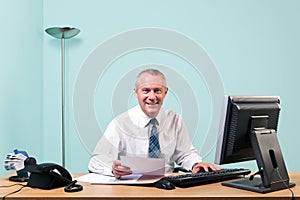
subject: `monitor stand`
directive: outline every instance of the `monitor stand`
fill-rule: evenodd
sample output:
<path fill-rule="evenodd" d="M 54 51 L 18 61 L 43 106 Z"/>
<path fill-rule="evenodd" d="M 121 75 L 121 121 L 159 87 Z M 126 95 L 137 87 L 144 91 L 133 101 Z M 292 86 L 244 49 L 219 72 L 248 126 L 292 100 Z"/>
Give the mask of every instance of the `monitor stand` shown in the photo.
<path fill-rule="evenodd" d="M 295 183 L 289 182 L 288 185 L 285 185 L 284 182 L 281 182 L 281 184 L 277 184 L 277 187 L 266 187 L 262 184 L 262 180 L 260 177 L 256 177 L 252 180 L 248 179 L 250 178 L 245 178 L 237 180 L 225 182 L 222 183 L 222 185 L 236 188 L 261 193 L 266 193 L 276 191 L 278 190 L 290 188 L 295 186 Z"/>
<path fill-rule="evenodd" d="M 252 179 L 246 178 L 222 183 L 222 185 L 238 188 L 261 193 L 265 193 L 289 188 L 295 186 L 295 183 L 289 182 L 289 178 L 288 174 L 281 150 L 279 144 L 276 131 L 272 129 L 261 129 L 252 131 L 250 135 L 251 143 L 255 154 L 258 167 L 260 177 L 255 177 Z"/>

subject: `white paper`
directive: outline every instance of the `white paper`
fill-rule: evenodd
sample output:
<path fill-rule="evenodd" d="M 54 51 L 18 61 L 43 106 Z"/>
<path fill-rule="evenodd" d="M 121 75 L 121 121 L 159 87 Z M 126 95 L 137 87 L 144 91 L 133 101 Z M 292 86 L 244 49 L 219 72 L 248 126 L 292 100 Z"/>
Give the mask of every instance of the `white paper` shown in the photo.
<path fill-rule="evenodd" d="M 84 175 L 74 179 L 81 182 L 88 182 L 92 184 L 131 184 L 136 183 L 136 181 L 143 175 L 138 174 L 134 174 L 121 177 L 120 179 L 116 179 L 114 176 L 110 176 L 93 173 L 89 173 L 89 174 Z"/>
<path fill-rule="evenodd" d="M 121 156 L 121 164 L 130 168 L 133 174 L 138 174 L 154 176 L 163 176 L 165 172 L 165 160 L 160 158 L 149 158 L 133 157 Z"/>
<path fill-rule="evenodd" d="M 119 179 L 117 179 L 113 176 L 91 173 L 76 178 L 74 179 L 80 182 L 87 182 L 93 184 L 146 184 L 153 183 L 157 181 L 163 177 L 165 173 L 165 160 L 163 159 L 150 158 L 130 157 L 121 156 L 121 161 L 122 165 L 128 167 L 132 170 L 132 174 L 130 175 L 123 176 Z"/>
<path fill-rule="evenodd" d="M 123 176 L 119 179 L 114 178 L 116 177 L 104 175 L 94 173 L 91 173 L 75 178 L 78 182 L 87 182 L 93 184 L 125 184 L 129 185 L 134 184 L 146 184 L 153 183 L 161 178 L 162 177 L 154 176 L 143 176 L 140 174 L 134 174 Z"/>

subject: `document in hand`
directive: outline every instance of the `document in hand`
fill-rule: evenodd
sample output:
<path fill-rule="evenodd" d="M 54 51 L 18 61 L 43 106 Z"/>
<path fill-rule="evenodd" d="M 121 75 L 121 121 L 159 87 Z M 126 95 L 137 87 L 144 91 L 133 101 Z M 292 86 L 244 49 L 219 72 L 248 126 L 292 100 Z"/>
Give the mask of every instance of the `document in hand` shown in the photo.
<path fill-rule="evenodd" d="M 121 164 L 130 168 L 131 169 L 133 174 L 138 174 L 156 176 L 164 176 L 165 170 L 165 161 L 164 159 L 156 158 L 147 158 L 135 157 L 121 156 Z"/>
<path fill-rule="evenodd" d="M 153 183 L 161 179 L 164 175 L 165 171 L 164 167 L 165 163 L 164 159 L 144 158 L 133 157 L 129 157 L 121 156 L 121 161 L 122 165 L 130 167 L 133 173 L 131 175 L 123 176 L 119 179 L 117 179 L 113 176 L 109 175 L 105 175 L 93 173 L 90 173 L 76 178 L 77 181 L 82 182 L 88 182 L 92 184 L 148 184 Z"/>

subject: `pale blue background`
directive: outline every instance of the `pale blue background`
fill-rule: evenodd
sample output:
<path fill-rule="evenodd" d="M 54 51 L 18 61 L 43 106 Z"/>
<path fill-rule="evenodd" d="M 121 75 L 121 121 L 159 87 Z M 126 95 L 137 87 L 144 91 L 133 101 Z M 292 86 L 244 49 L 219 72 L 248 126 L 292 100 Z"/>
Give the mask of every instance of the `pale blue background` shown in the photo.
<path fill-rule="evenodd" d="M 280 95 L 282 109 L 278 135 L 287 166 L 289 171 L 300 171 L 299 150 L 299 103 L 300 95 L 298 87 L 299 81 L 300 28 L 299 24 L 300 14 L 300 0 L 248 0 L 244 1 L 236 0 L 221 1 L 199 0 L 150 0 L 113 0 L 109 1 L 91 0 L 80 1 L 66 0 L 23 0 L 0 0 L 0 25 L 1 29 L 0 46 L 1 87 L 0 110 L 0 161 L 15 148 L 25 149 L 40 162 L 61 162 L 60 65 L 60 41 L 45 34 L 45 28 L 55 26 L 76 26 L 82 31 L 74 38 L 66 41 L 66 92 L 67 138 L 66 168 L 72 172 L 86 172 L 92 146 L 88 147 L 84 146 L 77 131 L 73 117 L 72 99 L 75 82 L 81 67 L 92 51 L 103 42 L 120 33 L 134 29 L 146 27 L 155 27 L 173 30 L 185 35 L 202 46 L 215 64 L 222 79 L 226 94 L 242 95 Z M 183 61 L 161 52 L 150 52 L 144 51 L 118 60 L 107 74 L 107 85 L 115 85 L 114 79 L 120 78 L 125 74 L 119 73 L 118 66 L 125 66 L 125 72 L 129 71 L 131 66 L 135 66 L 150 62 L 163 63 L 171 67 L 191 82 L 191 87 L 198 91 L 198 87 L 203 87 L 203 102 L 208 101 L 208 92 L 199 77 L 195 77 L 192 71 L 182 69 Z M 99 85 L 95 97 L 97 103 L 95 108 L 104 129 L 113 116 L 107 107 L 107 91 Z M 199 101 L 201 116 L 201 126 L 198 134 L 203 134 L 208 127 L 211 108 L 209 104 L 205 107 Z M 171 93 L 164 106 L 180 111 L 176 94 Z M 234 166 L 248 167 L 256 171 L 255 161 L 240 163 Z M 205 161 L 213 162 L 214 148 L 205 157 Z M 195 146 L 200 150 L 202 142 L 200 137 L 194 140 Z M 0 175 L 10 173 L 1 168 Z M 128 101 L 134 104 L 134 96 Z M 201 98 L 201 94 L 195 94 Z"/>

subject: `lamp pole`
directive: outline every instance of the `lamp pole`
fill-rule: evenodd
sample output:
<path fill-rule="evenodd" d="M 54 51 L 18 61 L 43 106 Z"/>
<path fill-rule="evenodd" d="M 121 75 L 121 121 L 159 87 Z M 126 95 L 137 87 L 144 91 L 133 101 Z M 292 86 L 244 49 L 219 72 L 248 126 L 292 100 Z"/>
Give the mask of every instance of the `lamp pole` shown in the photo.
<path fill-rule="evenodd" d="M 45 32 L 54 37 L 61 40 L 61 102 L 61 113 L 62 127 L 61 133 L 62 133 L 61 137 L 62 141 L 62 166 L 65 167 L 65 39 L 69 39 L 79 34 L 80 30 L 76 28 L 70 27 L 50 27 L 45 30 Z"/>

